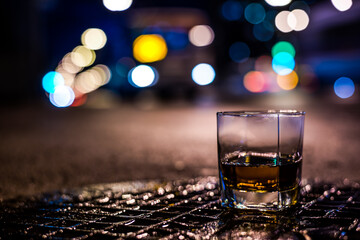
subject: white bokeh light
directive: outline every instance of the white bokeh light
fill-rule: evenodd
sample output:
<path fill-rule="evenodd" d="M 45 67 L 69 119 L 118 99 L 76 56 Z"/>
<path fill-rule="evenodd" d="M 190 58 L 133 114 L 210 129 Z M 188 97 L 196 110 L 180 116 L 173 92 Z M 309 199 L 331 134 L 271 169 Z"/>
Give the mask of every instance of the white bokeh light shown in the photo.
<path fill-rule="evenodd" d="M 288 22 L 288 18 L 290 13 L 290 11 L 281 11 L 276 15 L 275 22 L 276 27 L 282 32 L 287 33 L 292 31 L 293 29 L 289 26 Z"/>
<path fill-rule="evenodd" d="M 292 0 L 265 0 L 265 2 L 272 6 L 277 7 L 284 6 L 288 5 L 291 1 Z"/>
<path fill-rule="evenodd" d="M 111 11 L 123 11 L 128 9 L 131 5 L 133 1 L 131 0 L 103 0 L 103 3 L 105 7 Z"/>
<path fill-rule="evenodd" d="M 192 71 L 192 77 L 193 81 L 199 85 L 207 85 L 213 82 L 214 79 L 216 74 L 215 75 L 215 71 L 211 65 L 206 63 L 202 63 L 195 66 Z"/>
<path fill-rule="evenodd" d="M 213 31 L 211 27 L 207 25 L 197 25 L 190 29 L 189 34 L 189 41 L 194 45 L 200 47 L 206 46 L 210 45 L 213 41 L 215 36 Z"/>
<path fill-rule="evenodd" d="M 331 0 L 332 3 L 337 10 L 342 11 L 346 11 L 350 9 L 353 3 L 352 4 L 352 0 Z"/>
<path fill-rule="evenodd" d="M 303 30 L 308 26 L 309 22 L 309 17 L 307 13 L 303 10 L 299 9 L 294 9 L 296 10 L 291 11 L 288 15 L 287 21 L 289 26 L 292 30 L 298 31 L 302 31 Z"/>
<path fill-rule="evenodd" d="M 150 86 L 155 82 L 156 78 L 156 73 L 153 68 L 147 65 L 141 65 L 137 66 L 130 71 L 129 79 L 130 83 L 134 84 L 137 87 L 146 87 Z"/>
<path fill-rule="evenodd" d="M 74 92 L 72 88 L 68 86 L 57 86 L 55 89 L 54 93 L 50 93 L 49 97 L 50 101 L 54 106 L 59 107 L 66 107 L 70 106 L 73 102 L 75 98 L 75 96 Z"/>

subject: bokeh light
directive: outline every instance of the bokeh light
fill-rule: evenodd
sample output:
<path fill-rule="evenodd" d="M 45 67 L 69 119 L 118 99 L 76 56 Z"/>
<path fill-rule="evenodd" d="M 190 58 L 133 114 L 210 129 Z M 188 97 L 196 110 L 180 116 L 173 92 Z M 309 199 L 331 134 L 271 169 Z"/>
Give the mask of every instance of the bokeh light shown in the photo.
<path fill-rule="evenodd" d="M 271 52 L 273 57 L 277 54 L 281 52 L 285 52 L 289 53 L 292 57 L 295 57 L 296 52 L 294 46 L 290 43 L 286 41 L 281 41 L 277 43 L 272 47 L 272 48 Z"/>
<path fill-rule="evenodd" d="M 74 86 L 77 91 L 83 94 L 89 93 L 95 90 L 99 87 L 99 76 L 97 72 L 89 70 L 87 70 L 77 75 L 74 82 Z"/>
<path fill-rule="evenodd" d="M 309 17 L 305 11 L 300 9 L 295 9 L 289 13 L 287 21 L 290 28 L 296 31 L 301 31 L 305 29 L 308 26 L 309 22 Z"/>
<path fill-rule="evenodd" d="M 61 68 L 63 68 L 66 72 L 70 73 L 75 74 L 81 71 L 82 71 L 83 67 L 78 66 L 72 62 L 71 55 L 71 53 L 67 53 L 63 58 L 60 63 L 58 67 Z"/>
<path fill-rule="evenodd" d="M 293 57 L 293 56 L 286 52 L 281 52 L 279 53 L 278 53 L 273 57 L 272 64 L 273 69 L 277 74 L 282 75 L 287 75 L 291 73 L 294 70 L 295 66 L 295 61 Z"/>
<path fill-rule="evenodd" d="M 80 67 L 85 67 L 89 66 L 93 63 L 94 63 L 96 56 L 94 51 L 83 46 L 76 46 L 71 53 L 71 59 L 74 64 Z"/>
<path fill-rule="evenodd" d="M 233 21 L 240 20 L 240 17 L 241 19 L 243 9 L 241 4 L 240 3 L 240 2 L 232 0 L 227 0 L 229 1 L 224 2 L 221 8 L 222 15 L 225 19 L 229 21 Z"/>
<path fill-rule="evenodd" d="M 265 0 L 265 2 L 266 2 L 271 6 L 277 7 L 281 6 L 285 6 L 289 4 L 292 1 L 290 0 Z"/>
<path fill-rule="evenodd" d="M 214 68 L 209 64 L 205 63 L 200 63 L 193 68 L 191 75 L 194 82 L 199 85 L 207 85 L 213 82 L 214 79 L 216 75 Z"/>
<path fill-rule="evenodd" d="M 122 11 L 126 10 L 131 6 L 132 2 L 132 0 L 103 0 L 103 3 L 105 7 L 111 11 Z"/>
<path fill-rule="evenodd" d="M 245 18 L 247 21 L 253 24 L 257 24 L 262 22 L 265 18 L 266 14 L 264 7 L 261 4 L 257 3 L 252 3 L 248 5 L 247 5 L 244 12 Z"/>
<path fill-rule="evenodd" d="M 273 25 L 269 22 L 268 21 L 264 21 L 260 23 L 253 26 L 253 31 L 254 37 L 258 40 L 263 42 L 268 41 L 273 37 L 274 33 L 274 29 Z"/>
<path fill-rule="evenodd" d="M 244 62 L 249 58 L 250 54 L 250 49 L 246 43 L 242 42 L 236 42 L 232 44 L 229 49 L 229 55 L 231 59 L 235 62 L 239 63 Z"/>
<path fill-rule="evenodd" d="M 57 67 L 55 71 L 61 74 L 64 79 L 64 85 L 69 86 L 71 87 L 73 84 L 75 78 L 75 74 L 70 73 L 64 70 L 61 65 Z"/>
<path fill-rule="evenodd" d="M 299 79 L 297 73 L 294 71 L 293 70 L 290 74 L 286 75 L 277 75 L 277 83 L 280 88 L 284 90 L 290 90 L 294 89 L 297 85 L 299 81 Z"/>
<path fill-rule="evenodd" d="M 148 87 L 154 85 L 157 79 L 157 73 L 153 67 L 146 65 L 139 65 L 132 69 L 129 73 L 129 79 L 128 79 L 131 84 L 136 87 Z"/>
<path fill-rule="evenodd" d="M 63 76 L 59 73 L 54 71 L 50 71 L 43 77 L 42 81 L 42 85 L 45 91 L 49 93 L 53 93 L 54 92 L 56 87 L 59 86 L 63 86 L 64 84 L 64 80 Z"/>
<path fill-rule="evenodd" d="M 192 27 L 189 32 L 189 41 L 194 45 L 200 47 L 206 46 L 210 45 L 213 41 L 215 37 L 215 36 L 214 32 L 210 26 L 206 25 L 199 25 Z"/>
<path fill-rule="evenodd" d="M 134 58 L 140 62 L 144 63 L 148 63 L 163 60 L 166 56 L 168 51 L 166 43 L 163 37 L 159 35 L 155 34 L 149 34 L 147 35 L 142 35 L 135 39 L 134 43 L 133 44 L 133 52 Z"/>
<path fill-rule="evenodd" d="M 244 76 L 243 80 L 244 86 L 248 91 L 252 92 L 257 93 L 265 91 L 266 87 L 266 81 L 265 77 L 262 72 L 256 71 L 250 71 Z"/>
<path fill-rule="evenodd" d="M 331 0 L 332 3 L 335 8 L 340 11 L 346 11 L 350 9 L 353 3 L 352 4 L 352 0 Z"/>
<path fill-rule="evenodd" d="M 289 26 L 288 21 L 288 16 L 290 13 L 290 11 L 285 11 L 285 10 L 278 13 L 275 18 L 275 24 L 278 30 L 285 33 L 291 32 L 293 29 Z"/>
<path fill-rule="evenodd" d="M 254 67 L 256 71 L 267 72 L 273 71 L 272 70 L 272 59 L 271 57 L 266 55 L 261 55 L 263 56 L 258 57 L 255 62 Z"/>
<path fill-rule="evenodd" d="M 181 50 L 185 48 L 188 45 L 189 41 L 187 32 L 183 29 L 179 28 L 175 28 L 175 29 L 165 32 L 164 37 L 168 46 L 169 49 L 176 50 Z"/>
<path fill-rule="evenodd" d="M 101 64 L 99 64 L 89 69 L 89 71 L 93 71 L 95 76 L 96 76 L 95 82 L 99 87 L 107 84 L 110 80 L 111 76 L 111 72 L 109 68 L 105 65 Z"/>
<path fill-rule="evenodd" d="M 355 86 L 353 80 L 349 78 L 345 77 L 340 77 L 340 78 L 336 80 L 334 84 L 334 88 L 335 94 L 339 97 L 344 99 L 347 98 L 351 97 L 353 95 L 355 90 Z"/>
<path fill-rule="evenodd" d="M 74 92 L 72 88 L 68 86 L 57 86 L 54 91 L 54 92 L 49 94 L 49 98 L 51 103 L 55 106 L 58 107 L 66 107 L 70 106 L 73 102 L 75 98 L 75 96 Z"/>
<path fill-rule="evenodd" d="M 106 35 L 103 30 L 96 28 L 90 28 L 83 32 L 83 33 L 81 37 L 81 41 L 83 45 L 89 49 L 96 50 L 103 48 L 107 41 L 107 39 Z"/>

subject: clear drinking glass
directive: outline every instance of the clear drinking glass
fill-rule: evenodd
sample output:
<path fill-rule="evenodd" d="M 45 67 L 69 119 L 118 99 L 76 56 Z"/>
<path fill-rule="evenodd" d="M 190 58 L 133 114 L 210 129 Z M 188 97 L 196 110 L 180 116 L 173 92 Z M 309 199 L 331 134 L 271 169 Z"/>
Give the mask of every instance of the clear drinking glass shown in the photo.
<path fill-rule="evenodd" d="M 300 181 L 301 181 L 302 158 L 304 123 L 305 112 L 293 110 L 270 110 L 266 111 L 251 111 L 217 112 L 217 127 L 218 157 L 221 193 L 222 206 L 226 207 L 242 209 L 271 210 L 281 210 L 293 206 L 298 202 Z"/>

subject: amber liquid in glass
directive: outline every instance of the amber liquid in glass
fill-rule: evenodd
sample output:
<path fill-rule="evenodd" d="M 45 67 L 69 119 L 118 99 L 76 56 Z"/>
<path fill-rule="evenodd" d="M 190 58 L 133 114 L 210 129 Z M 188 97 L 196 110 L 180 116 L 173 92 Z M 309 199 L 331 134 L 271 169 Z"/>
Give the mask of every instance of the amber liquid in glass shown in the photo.
<path fill-rule="evenodd" d="M 223 181 L 226 187 L 242 191 L 266 192 L 283 191 L 292 190 L 298 188 L 300 183 L 301 175 L 302 160 L 300 159 L 295 160 L 291 158 L 281 157 L 280 158 L 265 156 L 256 156 L 252 155 L 240 156 L 237 154 L 232 154 L 222 161 L 220 167 Z"/>

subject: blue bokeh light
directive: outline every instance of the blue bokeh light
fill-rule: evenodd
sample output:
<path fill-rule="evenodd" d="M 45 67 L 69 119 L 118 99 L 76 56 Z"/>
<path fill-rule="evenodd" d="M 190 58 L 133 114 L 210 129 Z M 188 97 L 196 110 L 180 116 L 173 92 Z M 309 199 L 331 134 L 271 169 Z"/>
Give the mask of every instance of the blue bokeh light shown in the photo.
<path fill-rule="evenodd" d="M 164 35 L 168 48 L 174 50 L 179 50 L 183 49 L 187 46 L 189 42 L 188 35 L 185 31 L 178 30 L 175 30 L 167 32 Z"/>
<path fill-rule="evenodd" d="M 268 41 L 273 37 L 274 33 L 274 29 L 273 25 L 270 22 L 266 21 L 262 21 L 264 22 L 254 25 L 253 30 L 254 37 L 258 40 L 263 42 Z"/>
<path fill-rule="evenodd" d="M 245 9 L 245 10 L 244 14 L 247 21 L 253 24 L 258 24 L 262 22 L 265 18 L 266 14 L 266 12 L 264 8 L 261 4 L 257 3 L 250 3 Z"/>
<path fill-rule="evenodd" d="M 45 91 L 49 93 L 54 93 L 56 87 L 64 85 L 64 80 L 63 76 L 59 73 L 54 71 L 50 71 L 43 77 L 42 81 L 42 85 Z"/>
<path fill-rule="evenodd" d="M 339 97 L 344 99 L 347 98 L 351 97 L 354 94 L 355 88 L 354 82 L 349 78 L 345 77 L 340 77 L 340 78 L 336 80 L 334 84 L 334 88 L 335 94 Z"/>
<path fill-rule="evenodd" d="M 287 75 L 291 73 L 294 70 L 295 66 L 295 61 L 292 55 L 286 52 L 278 52 L 273 58 L 272 63 L 272 67 L 275 72 L 280 75 Z"/>
<path fill-rule="evenodd" d="M 229 55 L 232 60 L 239 63 L 244 62 L 249 58 L 250 54 L 250 49 L 246 43 L 242 42 L 236 42 L 232 44 L 229 49 Z"/>
<path fill-rule="evenodd" d="M 230 0 L 225 2 L 224 2 L 221 9 L 222 14 L 225 19 L 229 21 L 233 21 L 240 20 L 240 17 L 241 19 L 243 9 L 241 4 L 240 3 L 240 2 L 232 0 Z"/>
<path fill-rule="evenodd" d="M 207 85 L 213 82 L 214 79 L 216 75 L 214 68 L 209 64 L 205 63 L 200 63 L 193 68 L 192 73 L 191 75 L 194 82 L 199 85 Z"/>

